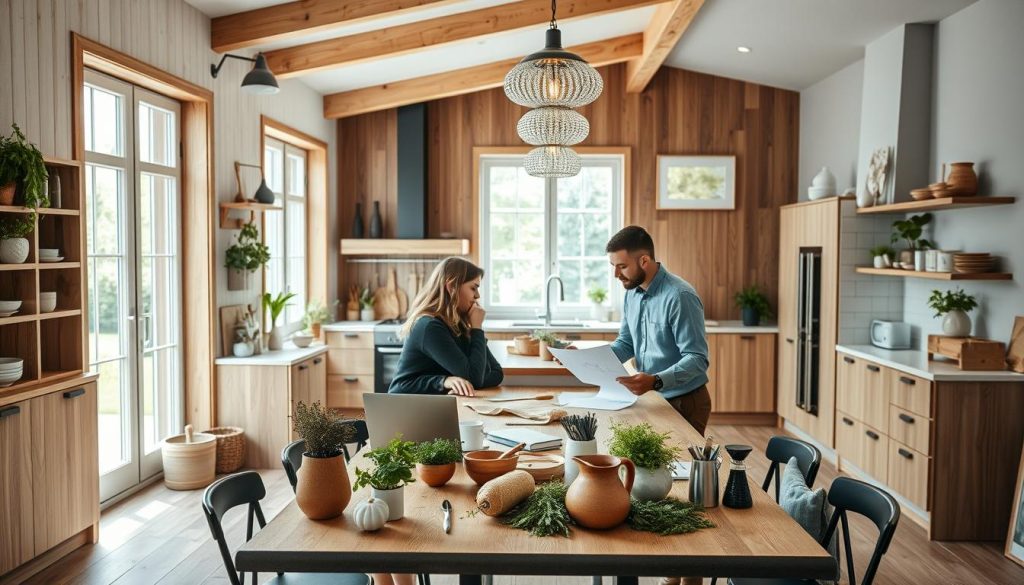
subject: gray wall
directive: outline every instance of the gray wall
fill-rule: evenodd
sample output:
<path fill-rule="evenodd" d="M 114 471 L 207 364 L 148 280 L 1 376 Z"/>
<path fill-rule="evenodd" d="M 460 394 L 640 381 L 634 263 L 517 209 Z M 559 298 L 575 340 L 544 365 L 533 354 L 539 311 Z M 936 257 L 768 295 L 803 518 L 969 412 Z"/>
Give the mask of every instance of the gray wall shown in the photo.
<path fill-rule="evenodd" d="M 863 58 L 802 91 L 800 98 L 799 177 L 799 201 L 807 200 L 807 189 L 822 166 L 828 166 L 836 177 L 839 194 L 856 184 L 864 63 Z"/>

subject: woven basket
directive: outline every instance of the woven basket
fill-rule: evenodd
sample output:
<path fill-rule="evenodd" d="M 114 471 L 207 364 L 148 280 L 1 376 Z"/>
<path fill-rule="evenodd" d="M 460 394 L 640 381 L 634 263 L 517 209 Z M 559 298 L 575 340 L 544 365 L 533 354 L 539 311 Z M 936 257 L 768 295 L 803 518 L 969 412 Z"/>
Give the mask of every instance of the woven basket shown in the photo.
<path fill-rule="evenodd" d="M 243 429 L 239 427 L 226 426 L 212 428 L 204 432 L 216 436 L 216 473 L 231 473 L 241 468 L 245 461 L 246 443 Z"/>

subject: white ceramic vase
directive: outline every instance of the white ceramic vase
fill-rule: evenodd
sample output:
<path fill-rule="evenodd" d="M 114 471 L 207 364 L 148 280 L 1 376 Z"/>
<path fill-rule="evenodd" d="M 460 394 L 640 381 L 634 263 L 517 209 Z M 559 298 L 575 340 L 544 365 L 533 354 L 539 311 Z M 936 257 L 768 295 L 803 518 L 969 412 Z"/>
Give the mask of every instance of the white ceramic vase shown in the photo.
<path fill-rule="evenodd" d="M 591 316 L 592 320 L 599 321 L 604 321 L 606 316 L 607 312 L 603 304 L 593 303 L 591 307 Z"/>
<path fill-rule="evenodd" d="M 926 250 L 914 250 L 914 270 L 920 272 L 924 272 L 926 265 Z"/>
<path fill-rule="evenodd" d="M 404 517 L 404 485 L 398 488 L 389 490 L 379 490 L 372 487 L 372 496 L 375 498 L 385 502 L 388 506 L 389 512 L 388 521 L 393 521 L 398 520 Z"/>
<path fill-rule="evenodd" d="M 865 189 L 856 195 L 856 201 L 857 207 L 861 208 L 872 207 L 875 203 L 874 197 Z"/>
<path fill-rule="evenodd" d="M 579 441 L 567 439 L 565 447 L 564 480 L 565 485 L 570 485 L 574 479 L 578 476 L 579 472 L 578 464 L 572 458 L 576 456 L 597 454 L 597 443 L 596 439 L 588 441 Z"/>
<path fill-rule="evenodd" d="M 233 344 L 233 355 L 236 357 L 249 357 L 253 355 L 255 350 L 254 344 L 251 342 L 238 342 Z"/>
<path fill-rule="evenodd" d="M 964 311 L 958 310 L 947 312 L 943 319 L 942 326 L 944 334 L 955 337 L 969 337 L 971 330 L 971 322 L 970 318 Z"/>
<path fill-rule="evenodd" d="M 671 490 L 673 480 L 670 472 L 668 468 L 663 467 L 655 469 L 649 469 L 640 467 L 636 467 L 635 478 L 631 492 L 631 496 L 636 499 L 642 501 L 658 501 L 664 499 Z"/>
<path fill-rule="evenodd" d="M 278 326 L 274 325 L 269 337 L 268 345 L 268 349 L 272 351 L 280 350 L 283 348 L 284 336 L 283 331 Z"/>
<path fill-rule="evenodd" d="M 11 264 L 18 264 L 26 262 L 29 252 L 29 241 L 25 238 L 12 238 L 0 240 L 0 263 Z"/>
<path fill-rule="evenodd" d="M 365 308 L 360 310 L 360 321 L 374 321 L 374 311 L 372 307 L 370 308 Z"/>

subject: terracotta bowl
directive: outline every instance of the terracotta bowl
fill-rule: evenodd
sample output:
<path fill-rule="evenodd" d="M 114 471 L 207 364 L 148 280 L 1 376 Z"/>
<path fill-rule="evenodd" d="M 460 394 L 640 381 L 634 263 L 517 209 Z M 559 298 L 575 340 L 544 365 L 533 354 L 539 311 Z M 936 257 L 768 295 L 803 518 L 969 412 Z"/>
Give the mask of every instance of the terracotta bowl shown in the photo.
<path fill-rule="evenodd" d="M 931 193 L 933 198 L 943 198 L 956 196 L 958 194 L 956 190 L 947 188 L 945 189 L 933 189 Z"/>
<path fill-rule="evenodd" d="M 490 480 L 515 470 L 518 464 L 519 455 L 514 455 L 508 458 L 500 460 L 497 459 L 503 451 L 491 450 L 472 451 L 464 455 L 464 464 L 466 472 L 477 485 L 482 485 Z"/>
<path fill-rule="evenodd" d="M 429 486 L 434 487 L 439 487 L 445 485 L 453 476 L 456 470 L 456 464 L 452 463 L 441 465 L 425 465 L 417 463 L 416 468 L 419 476 L 422 481 Z"/>
<path fill-rule="evenodd" d="M 915 189 L 910 191 L 911 197 L 915 200 L 922 200 L 927 199 L 932 197 L 932 191 L 927 188 L 923 188 L 919 189 Z"/>

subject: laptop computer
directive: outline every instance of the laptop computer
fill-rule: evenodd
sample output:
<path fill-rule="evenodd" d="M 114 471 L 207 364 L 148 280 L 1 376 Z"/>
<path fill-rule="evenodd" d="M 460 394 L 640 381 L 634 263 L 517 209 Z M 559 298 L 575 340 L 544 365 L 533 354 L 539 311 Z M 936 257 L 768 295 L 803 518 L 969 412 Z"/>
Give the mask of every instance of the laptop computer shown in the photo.
<path fill-rule="evenodd" d="M 455 396 L 446 396 L 403 394 L 365 393 L 363 399 L 370 444 L 374 448 L 384 445 L 400 434 L 402 440 L 419 442 L 441 438 L 460 440 L 457 400 Z"/>

